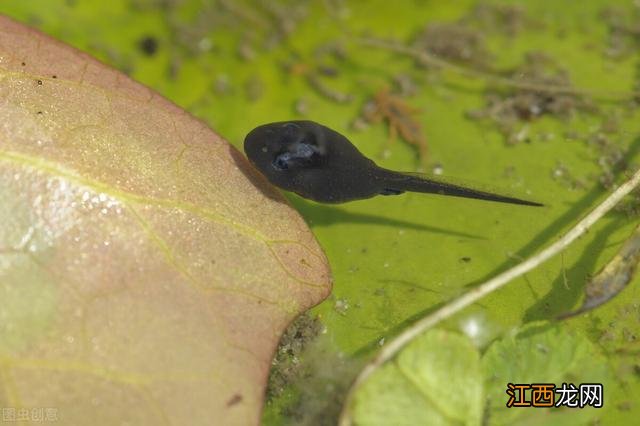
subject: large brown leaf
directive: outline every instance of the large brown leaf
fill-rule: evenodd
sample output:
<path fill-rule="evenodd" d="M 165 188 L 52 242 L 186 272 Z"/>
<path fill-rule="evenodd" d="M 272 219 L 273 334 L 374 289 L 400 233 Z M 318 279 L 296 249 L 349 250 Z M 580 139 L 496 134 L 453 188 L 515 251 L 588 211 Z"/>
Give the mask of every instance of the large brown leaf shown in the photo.
<path fill-rule="evenodd" d="M 331 288 L 325 256 L 301 218 L 265 180 L 253 171 L 241 154 L 203 124 L 147 88 L 82 53 L 8 19 L 0 18 L 0 311 L 0 407 L 16 408 L 15 416 L 26 416 L 24 409 L 54 408 L 45 412 L 63 424 L 257 424 L 271 355 L 283 329 L 296 314 L 321 301 Z"/>

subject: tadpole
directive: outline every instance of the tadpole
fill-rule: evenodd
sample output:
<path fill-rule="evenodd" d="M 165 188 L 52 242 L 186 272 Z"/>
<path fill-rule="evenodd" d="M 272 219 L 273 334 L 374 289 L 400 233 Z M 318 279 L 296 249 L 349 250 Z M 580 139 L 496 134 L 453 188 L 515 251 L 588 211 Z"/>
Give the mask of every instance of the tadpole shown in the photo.
<path fill-rule="evenodd" d="M 378 166 L 370 159 L 366 157 L 343 135 L 327 127 L 312 121 L 288 121 L 262 125 L 252 130 L 246 137 L 244 143 L 244 150 L 251 163 L 273 184 L 282 189 L 293 192 L 305 198 L 324 203 L 340 203 L 382 195 L 397 195 L 406 192 L 432 193 L 436 194 L 532 206 L 541 206 L 543 204 L 470 188 L 431 175 L 393 171 Z"/>

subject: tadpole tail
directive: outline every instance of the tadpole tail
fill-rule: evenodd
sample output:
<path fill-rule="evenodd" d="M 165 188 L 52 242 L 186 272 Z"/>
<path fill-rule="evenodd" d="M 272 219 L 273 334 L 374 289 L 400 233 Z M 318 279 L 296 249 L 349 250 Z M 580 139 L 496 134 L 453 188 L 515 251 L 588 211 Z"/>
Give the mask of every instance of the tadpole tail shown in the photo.
<path fill-rule="evenodd" d="M 424 175 L 408 173 L 401 173 L 383 169 L 381 185 L 382 185 L 381 194 L 397 194 L 407 191 L 411 192 L 428 193 L 450 196 L 521 205 L 532 206 L 544 206 L 544 204 L 471 188 L 464 185 L 456 184 L 440 178 L 429 175 Z"/>

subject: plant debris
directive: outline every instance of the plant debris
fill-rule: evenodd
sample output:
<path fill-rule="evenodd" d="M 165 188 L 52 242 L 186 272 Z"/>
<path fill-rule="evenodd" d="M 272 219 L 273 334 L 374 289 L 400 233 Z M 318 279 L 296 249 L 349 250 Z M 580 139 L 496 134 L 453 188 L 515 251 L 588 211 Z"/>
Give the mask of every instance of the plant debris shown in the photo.
<path fill-rule="evenodd" d="M 481 109 L 468 112 L 467 116 L 472 119 L 488 120 L 496 124 L 506 138 L 508 144 L 515 144 L 527 140 L 528 123 L 546 115 L 566 119 L 572 117 L 579 111 L 586 111 L 593 112 L 595 108 L 591 102 L 576 93 L 572 93 L 568 90 L 546 90 L 545 87 L 572 88 L 568 72 L 556 64 L 553 60 L 543 53 L 537 52 L 531 52 L 526 55 L 522 65 L 506 73 L 507 77 L 513 81 L 522 83 L 522 86 L 514 86 L 506 88 L 490 87 L 486 94 L 486 106 Z"/>
<path fill-rule="evenodd" d="M 345 316 L 350 307 L 350 306 L 349 302 L 345 299 L 344 298 L 340 298 L 335 301 L 334 306 L 334 310 L 339 314 Z"/>
<path fill-rule="evenodd" d="M 362 117 L 366 122 L 373 124 L 384 122 L 388 127 L 389 135 L 387 144 L 393 143 L 399 136 L 406 142 L 416 148 L 421 164 L 426 166 L 427 154 L 428 148 L 426 138 L 423 133 L 421 125 L 416 116 L 421 110 L 410 105 L 400 96 L 390 92 L 389 88 L 385 88 L 375 93 L 371 99 L 365 103 L 363 110 Z"/>
<path fill-rule="evenodd" d="M 331 345 L 327 339 L 318 339 L 308 349 L 305 353 L 303 373 L 293 384 L 296 394 L 295 400 L 283 407 L 282 414 L 285 420 L 284 424 L 300 426 L 331 426 L 336 425 L 350 385 L 355 376 L 362 366 L 362 362 L 348 357 Z"/>
<path fill-rule="evenodd" d="M 304 313 L 294 320 L 286 330 L 281 339 L 273 360 L 267 387 L 267 400 L 270 400 L 281 395 L 289 384 L 300 377 L 301 373 L 301 366 L 300 359 L 301 355 L 310 343 L 322 332 L 324 327 L 317 316 L 314 317 L 307 313 Z"/>
<path fill-rule="evenodd" d="M 265 85 L 263 81 L 257 73 L 248 78 L 245 82 L 244 87 L 246 99 L 251 102 L 255 102 L 261 98 L 265 91 Z"/>
<path fill-rule="evenodd" d="M 481 33 L 464 25 L 452 23 L 454 24 L 430 24 L 419 34 L 415 38 L 411 44 L 413 48 L 426 52 L 441 59 L 474 66 L 482 69 L 487 67 L 492 57 L 486 47 L 484 38 Z"/>
<path fill-rule="evenodd" d="M 613 136 L 602 131 L 596 131 L 588 137 L 588 143 L 595 147 L 598 153 L 598 157 L 597 161 L 601 171 L 599 178 L 600 182 L 604 188 L 610 190 L 614 188 L 615 184 L 615 177 L 628 168 L 628 164 L 626 152 L 613 138 Z"/>
<path fill-rule="evenodd" d="M 520 5 L 496 5 L 483 2 L 479 2 L 469 13 L 456 22 L 448 23 L 431 23 L 414 38 L 410 45 L 414 48 L 444 60 L 454 63 L 466 65 L 479 70 L 488 70 L 494 58 L 487 47 L 484 34 L 497 31 L 510 37 L 514 37 L 525 28 L 533 26 L 533 21 L 526 16 L 524 8 Z M 421 65 L 428 65 L 422 61 Z"/>
<path fill-rule="evenodd" d="M 519 4 L 515 5 L 503 4 L 492 4 L 481 1 L 474 6 L 470 13 L 461 20 L 461 23 L 467 23 L 478 27 L 484 31 L 499 31 L 511 37 L 518 35 L 526 27 L 533 26 L 534 22 L 526 15 L 524 7 Z"/>
<path fill-rule="evenodd" d="M 566 318 L 586 312 L 595 308 L 605 303 L 610 300 L 624 289 L 631 281 L 634 278 L 636 269 L 640 260 L 640 226 L 638 226 L 616 254 L 587 284 L 585 288 L 585 292 L 586 296 L 582 306 L 578 310 L 561 315 L 560 318 Z"/>
<path fill-rule="evenodd" d="M 560 162 L 557 162 L 555 167 L 552 171 L 551 177 L 556 181 L 560 182 L 565 186 L 572 190 L 585 189 L 587 188 L 587 182 L 583 179 L 575 177 L 564 163 Z"/>
<path fill-rule="evenodd" d="M 361 362 L 348 358 L 334 347 L 329 339 L 320 339 L 319 335 L 325 332 L 324 327 L 317 316 L 312 316 L 308 313 L 304 313 L 295 320 L 284 333 L 273 361 L 267 389 L 267 404 L 271 404 L 278 397 L 284 394 L 287 389 L 292 390 L 293 399 L 287 401 L 281 409 L 281 414 L 286 420 L 285 424 L 294 424 L 298 426 L 328 426 L 336 424 L 348 387 L 356 373 L 360 370 Z"/>
<path fill-rule="evenodd" d="M 631 12 L 626 8 L 610 6 L 605 8 L 601 11 L 600 16 L 604 21 L 608 28 L 606 47 L 604 51 L 605 56 L 612 59 L 623 59 L 635 54 L 640 47 L 640 10 L 637 8 Z"/>
<path fill-rule="evenodd" d="M 138 41 L 138 46 L 142 53 L 147 56 L 151 57 L 157 52 L 159 44 L 158 40 L 156 37 L 148 35 L 149 36 L 145 36 Z"/>
<path fill-rule="evenodd" d="M 314 49 L 314 53 L 311 59 L 304 59 L 294 53 L 291 59 L 281 64 L 282 68 L 288 75 L 296 77 L 302 77 L 315 92 L 326 99 L 339 104 L 347 104 L 353 101 L 354 97 L 352 94 L 344 92 L 328 84 L 328 80 L 336 80 L 340 75 L 340 70 L 339 66 L 345 61 L 347 55 L 343 45 L 335 43 L 326 43 L 318 46 Z"/>

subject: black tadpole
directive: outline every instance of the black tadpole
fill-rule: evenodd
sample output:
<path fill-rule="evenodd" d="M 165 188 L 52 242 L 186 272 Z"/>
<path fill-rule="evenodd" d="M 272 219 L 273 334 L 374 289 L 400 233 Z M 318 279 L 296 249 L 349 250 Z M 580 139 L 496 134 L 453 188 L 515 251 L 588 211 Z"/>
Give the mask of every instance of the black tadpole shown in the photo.
<path fill-rule="evenodd" d="M 331 129 L 311 121 L 292 121 L 266 124 L 253 129 L 246 137 L 244 143 L 244 150 L 251 163 L 273 184 L 282 189 L 294 192 L 305 198 L 324 203 L 339 203 L 368 198 L 378 195 L 397 195 L 407 191 L 429 193 L 532 206 L 542 206 L 542 204 L 469 188 L 444 181 L 432 176 L 392 171 L 379 167 L 371 160 L 363 155 L 346 137 Z"/>

